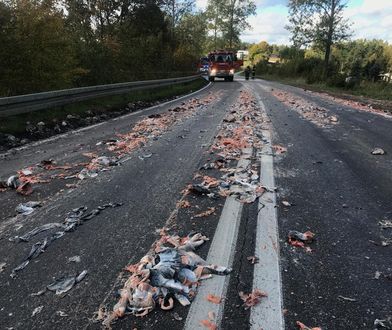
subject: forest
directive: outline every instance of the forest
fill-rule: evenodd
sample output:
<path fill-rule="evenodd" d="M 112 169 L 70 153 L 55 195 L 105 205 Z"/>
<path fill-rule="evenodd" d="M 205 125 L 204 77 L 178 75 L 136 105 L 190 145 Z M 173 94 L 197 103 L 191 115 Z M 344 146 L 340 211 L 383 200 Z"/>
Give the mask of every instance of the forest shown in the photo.
<path fill-rule="evenodd" d="M 195 0 L 0 0 L 0 90 L 0 97 L 67 88 L 148 79 L 154 79 L 195 74 L 197 62 L 201 55 L 213 47 L 240 47 L 240 32 L 247 26 L 246 18 L 255 12 L 255 4 L 249 0 L 209 1 L 206 11 L 196 11 Z"/>
<path fill-rule="evenodd" d="M 353 89 L 365 82 L 370 84 L 379 81 L 383 75 L 392 72 L 392 45 L 382 40 L 353 40 L 350 21 L 342 17 L 348 2 L 343 0 L 288 0 L 289 15 L 287 28 L 291 35 L 291 45 L 274 45 L 264 41 L 253 44 L 243 42 L 240 37 L 249 27 L 248 18 L 256 13 L 256 2 L 251 0 L 208 0 L 205 10 L 196 9 L 195 0 L 0 0 L 0 96 L 10 96 L 51 90 L 119 82 L 190 75 L 195 73 L 198 59 L 209 51 L 215 49 L 249 49 L 249 64 L 257 66 L 257 73 L 264 76 L 302 79 L 307 84 L 321 83 L 338 88 Z M 269 60 L 272 55 L 279 59 L 271 64 Z"/>

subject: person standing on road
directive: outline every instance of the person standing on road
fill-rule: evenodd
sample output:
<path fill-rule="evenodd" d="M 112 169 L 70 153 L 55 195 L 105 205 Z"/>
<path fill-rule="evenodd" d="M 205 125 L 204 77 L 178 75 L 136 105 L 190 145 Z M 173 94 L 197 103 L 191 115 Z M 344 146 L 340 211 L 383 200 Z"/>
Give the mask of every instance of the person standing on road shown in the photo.
<path fill-rule="evenodd" d="M 256 66 L 254 65 L 253 64 L 252 71 L 252 79 L 255 79 L 256 70 Z"/>
<path fill-rule="evenodd" d="M 247 66 L 245 70 L 245 79 L 248 80 L 249 80 L 249 78 L 251 70 L 250 66 Z"/>

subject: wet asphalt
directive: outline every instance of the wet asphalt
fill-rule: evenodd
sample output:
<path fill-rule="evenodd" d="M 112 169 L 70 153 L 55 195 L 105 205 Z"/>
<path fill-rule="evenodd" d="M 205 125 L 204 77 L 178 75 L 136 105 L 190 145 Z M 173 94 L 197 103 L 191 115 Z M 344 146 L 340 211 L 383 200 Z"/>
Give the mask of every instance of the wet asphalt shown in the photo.
<path fill-rule="evenodd" d="M 300 321 L 309 326 L 319 326 L 323 329 L 373 329 L 374 320 L 392 317 L 391 246 L 383 247 L 375 244 L 392 237 L 392 229 L 382 230 L 377 222 L 384 219 L 392 219 L 392 120 L 374 114 L 358 111 L 319 98 L 304 90 L 275 83 L 257 80 L 247 82 L 239 81 L 232 83 L 217 82 L 195 97 L 201 97 L 210 93 L 218 93 L 220 98 L 139 151 L 134 152 L 127 162 L 82 183 L 76 189 L 68 189 L 61 183 L 39 185 L 30 200 L 39 199 L 45 201 L 44 206 L 27 217 L 13 218 L 15 205 L 27 198 L 16 195 L 14 191 L 0 192 L 0 263 L 6 262 L 5 270 L 0 273 L 0 329 L 100 329 L 100 324 L 94 321 L 94 314 L 100 306 L 113 307 L 123 279 L 122 270 L 126 265 L 137 262 L 148 250 L 157 237 L 156 230 L 164 226 L 183 190 L 198 170 L 210 157 L 207 151 L 223 119 L 245 85 L 249 83 L 262 98 L 273 126 L 273 142 L 287 147 L 287 153 L 275 156 L 275 177 L 278 190 L 278 213 L 285 322 L 287 330 L 296 329 L 295 322 Z M 81 154 L 94 150 L 97 142 L 128 131 L 142 116 L 164 112 L 175 107 L 176 103 L 109 121 L 90 130 L 81 131 L 0 157 L 0 177 L 4 178 L 19 169 L 52 157 L 62 163 L 86 160 Z M 243 210 L 232 274 L 226 299 L 222 329 L 249 329 L 249 312 L 242 308 L 238 291 L 252 291 L 253 268 L 245 258 L 253 254 L 257 208 L 252 204 Z M 71 209 L 85 205 L 91 209 L 108 202 L 122 202 L 122 207 L 108 209 L 55 242 L 13 279 L 9 276 L 12 268 L 19 264 L 28 253 L 33 242 L 16 244 L 8 241 L 8 237 L 25 232 L 41 224 L 61 221 Z M 193 230 L 213 237 L 224 199 L 214 200 L 195 198 L 191 201 L 192 208 L 180 210 L 174 229 L 182 236 Z M 269 88 L 278 88 L 296 94 L 320 105 L 339 117 L 339 123 L 333 127 L 319 128 L 273 97 Z M 171 313 L 156 310 L 143 319 L 128 316 L 114 324 L 113 329 L 182 329 L 188 309 L 177 305 Z M 51 291 L 37 297 L 31 296 L 59 277 L 78 273 L 88 269 L 88 276 L 63 297 L 55 296 Z M 287 232 L 292 229 L 302 231 L 310 230 L 316 234 L 312 253 L 287 245 Z M 217 207 L 216 215 L 194 220 L 193 214 L 210 206 Z M 375 147 L 381 147 L 388 152 L 383 156 L 373 156 L 370 152 Z M 208 243 L 198 251 L 205 258 L 209 247 Z M 71 256 L 80 256 L 81 263 L 67 262 Z M 150 151 L 153 157 L 140 160 L 138 156 Z M 283 199 L 292 203 L 293 207 L 282 207 Z M 32 316 L 34 309 L 42 306 L 42 311 Z M 376 272 L 382 274 L 374 280 Z"/>

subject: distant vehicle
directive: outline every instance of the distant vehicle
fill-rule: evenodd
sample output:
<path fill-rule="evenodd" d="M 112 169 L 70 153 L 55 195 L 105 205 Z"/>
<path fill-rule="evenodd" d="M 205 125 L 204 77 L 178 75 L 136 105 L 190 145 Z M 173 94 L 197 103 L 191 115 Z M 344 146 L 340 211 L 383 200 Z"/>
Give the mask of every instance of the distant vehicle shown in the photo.
<path fill-rule="evenodd" d="M 217 78 L 222 78 L 226 81 L 233 81 L 234 79 L 235 70 L 242 66 L 243 62 L 242 60 L 238 60 L 236 54 L 232 51 L 221 50 L 217 51 L 209 52 L 208 56 L 209 62 L 208 77 L 210 81 L 214 81 L 216 77 Z"/>
<path fill-rule="evenodd" d="M 198 72 L 202 74 L 208 74 L 209 65 L 209 61 L 208 57 L 203 57 L 201 58 L 200 58 L 198 66 Z"/>

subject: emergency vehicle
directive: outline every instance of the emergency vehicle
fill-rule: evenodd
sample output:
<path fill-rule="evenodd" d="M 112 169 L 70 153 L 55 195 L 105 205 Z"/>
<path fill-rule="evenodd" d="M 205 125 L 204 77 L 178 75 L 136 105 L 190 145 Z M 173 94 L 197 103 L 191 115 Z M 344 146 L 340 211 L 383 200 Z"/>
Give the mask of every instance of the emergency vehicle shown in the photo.
<path fill-rule="evenodd" d="M 236 54 L 232 51 L 220 50 L 218 51 L 213 51 L 208 54 L 209 65 L 208 72 L 208 77 L 210 81 L 214 81 L 216 77 L 217 78 L 222 78 L 226 81 L 234 81 L 234 75 L 236 70 L 243 65 L 243 60 L 238 60 Z"/>

